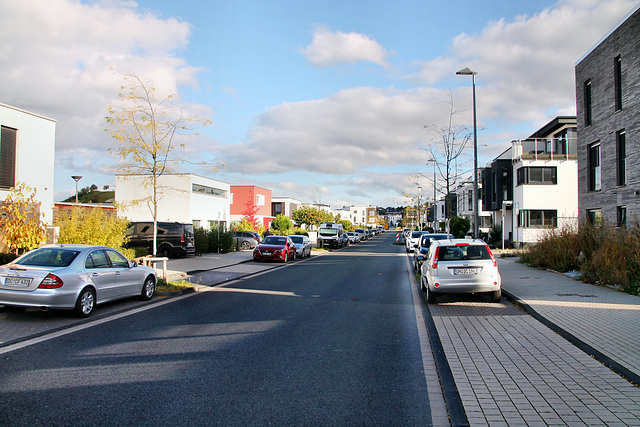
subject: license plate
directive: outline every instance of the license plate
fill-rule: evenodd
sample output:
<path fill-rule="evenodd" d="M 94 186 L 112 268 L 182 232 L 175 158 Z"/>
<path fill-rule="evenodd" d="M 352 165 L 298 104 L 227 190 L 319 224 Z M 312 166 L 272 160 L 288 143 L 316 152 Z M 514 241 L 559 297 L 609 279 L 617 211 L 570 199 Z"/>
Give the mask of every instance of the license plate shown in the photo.
<path fill-rule="evenodd" d="M 267 256 L 272 255 L 272 253 L 267 251 L 263 251 L 265 252 L 262 252 L 262 254 Z"/>
<path fill-rule="evenodd" d="M 9 277 L 5 279 L 5 285 L 10 286 L 16 286 L 25 287 L 29 286 L 32 280 L 33 279 L 27 278 L 13 278 Z"/>
<path fill-rule="evenodd" d="M 454 275 L 474 275 L 478 274 L 478 269 L 474 268 L 461 268 L 457 269 L 454 269 L 453 272 Z"/>

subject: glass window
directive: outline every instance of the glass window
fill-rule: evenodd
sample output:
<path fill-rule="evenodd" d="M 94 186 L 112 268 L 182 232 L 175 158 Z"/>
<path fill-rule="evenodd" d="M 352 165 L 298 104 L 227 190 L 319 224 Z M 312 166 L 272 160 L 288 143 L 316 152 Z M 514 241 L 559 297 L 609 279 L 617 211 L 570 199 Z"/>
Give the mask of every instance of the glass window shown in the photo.
<path fill-rule="evenodd" d="M 110 266 L 106 255 L 103 250 L 97 250 L 90 253 L 87 258 L 85 265 L 85 268 L 89 269 L 96 268 L 109 268 Z"/>
<path fill-rule="evenodd" d="M 626 220 L 627 212 L 627 207 L 625 206 L 618 206 L 617 209 L 617 226 L 620 227 L 626 227 L 626 223 L 627 219 Z"/>
<path fill-rule="evenodd" d="M 587 211 L 587 217 L 590 223 L 595 224 L 600 224 L 602 221 L 602 216 L 601 209 L 591 209 Z"/>
<path fill-rule="evenodd" d="M 615 96 L 615 110 L 617 111 L 622 109 L 622 69 L 621 56 L 617 56 L 614 61 L 614 74 Z"/>
<path fill-rule="evenodd" d="M 591 81 L 586 81 L 584 85 L 584 98 L 585 120 L 585 127 L 592 125 L 592 86 Z"/>
<path fill-rule="evenodd" d="M 266 202 L 265 201 L 265 196 L 260 194 L 259 193 L 256 197 L 256 205 L 259 206 L 264 206 Z"/>
<path fill-rule="evenodd" d="M 110 250 L 109 250 L 107 251 L 106 252 L 108 257 L 111 262 L 112 267 L 117 268 L 129 268 L 129 264 L 126 258 L 125 258 L 120 254 L 114 251 Z"/>
<path fill-rule="evenodd" d="M 15 175 L 16 149 L 17 131 L 18 130 L 2 126 L 0 130 L 0 188 L 5 188 L 7 189 L 15 187 Z"/>
<path fill-rule="evenodd" d="M 14 263 L 18 265 L 50 267 L 66 267 L 70 265 L 79 253 L 79 251 L 59 249 L 44 249 L 43 248 L 35 250 L 29 252 L 19 260 Z"/>
<path fill-rule="evenodd" d="M 622 186 L 626 185 L 626 169 L 627 165 L 626 154 L 626 135 L 624 130 L 617 132 L 617 185 Z"/>
<path fill-rule="evenodd" d="M 595 144 L 589 147 L 589 191 L 599 191 L 601 188 L 601 168 L 600 170 L 601 161 L 600 144 Z"/>

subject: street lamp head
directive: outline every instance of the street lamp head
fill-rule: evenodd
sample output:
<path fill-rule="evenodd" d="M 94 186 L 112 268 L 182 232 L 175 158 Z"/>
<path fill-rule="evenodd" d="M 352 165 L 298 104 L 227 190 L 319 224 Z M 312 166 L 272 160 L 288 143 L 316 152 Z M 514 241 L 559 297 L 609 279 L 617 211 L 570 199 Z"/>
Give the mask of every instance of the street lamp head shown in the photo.
<path fill-rule="evenodd" d="M 74 179 L 77 182 L 78 181 L 83 177 L 81 176 L 71 176 L 73 180 Z"/>
<path fill-rule="evenodd" d="M 476 72 L 471 70 L 467 67 L 463 69 L 456 72 L 456 75 L 475 75 L 478 73 Z"/>

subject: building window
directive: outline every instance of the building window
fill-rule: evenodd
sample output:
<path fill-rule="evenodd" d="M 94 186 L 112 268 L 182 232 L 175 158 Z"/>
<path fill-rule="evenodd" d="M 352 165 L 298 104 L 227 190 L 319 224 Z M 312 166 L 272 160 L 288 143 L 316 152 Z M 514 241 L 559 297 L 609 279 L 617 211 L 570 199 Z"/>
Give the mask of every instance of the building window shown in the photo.
<path fill-rule="evenodd" d="M 493 203 L 497 202 L 497 173 L 493 173 L 492 176 L 493 185 L 492 188 L 492 201 Z"/>
<path fill-rule="evenodd" d="M 584 85 L 584 98 L 585 120 L 585 127 L 592 126 L 592 86 L 591 81 L 587 81 Z"/>
<path fill-rule="evenodd" d="M 198 184 L 193 183 L 195 184 L 192 184 L 192 192 L 197 193 L 210 195 L 223 197 L 227 197 L 227 191 L 225 190 L 219 189 Z"/>
<path fill-rule="evenodd" d="M 601 162 L 600 143 L 594 144 L 589 147 L 589 154 L 588 158 L 589 166 L 589 191 L 599 191 L 601 188 L 601 167 L 600 169 Z"/>
<path fill-rule="evenodd" d="M 627 213 L 627 207 L 625 206 L 617 206 L 617 226 L 620 227 L 626 227 L 627 217 L 626 219 Z"/>
<path fill-rule="evenodd" d="M 16 148 L 16 139 L 17 131 L 18 130 L 2 126 L 0 132 L 0 188 L 4 188 L 7 189 L 15 187 L 15 170 Z"/>
<path fill-rule="evenodd" d="M 557 184 L 557 167 L 522 167 L 517 170 L 517 185 L 534 184 L 541 184 L 550 185 Z"/>
<path fill-rule="evenodd" d="M 616 143 L 617 150 L 616 154 L 617 172 L 617 186 L 625 186 L 627 174 L 626 173 L 627 162 L 626 155 L 626 135 L 624 130 L 616 133 L 617 145 Z"/>
<path fill-rule="evenodd" d="M 473 210 L 473 190 L 468 190 L 468 210 Z"/>
<path fill-rule="evenodd" d="M 201 227 L 201 221 L 199 220 L 193 220 L 193 228 L 196 229 L 200 229 Z"/>
<path fill-rule="evenodd" d="M 260 194 L 259 193 L 256 197 L 256 205 L 259 206 L 264 206 L 266 202 L 265 201 L 265 196 Z"/>
<path fill-rule="evenodd" d="M 557 210 L 521 210 L 519 216 L 519 226 L 526 228 L 539 228 L 543 227 L 550 228 L 557 228 Z"/>
<path fill-rule="evenodd" d="M 590 223 L 595 225 L 596 224 L 600 224 L 602 221 L 602 214 L 601 209 L 589 209 L 591 210 L 587 210 L 587 218 Z"/>
<path fill-rule="evenodd" d="M 621 110 L 622 108 L 622 68 L 621 57 L 619 56 L 614 59 L 614 74 L 615 96 L 615 107 L 616 111 Z"/>

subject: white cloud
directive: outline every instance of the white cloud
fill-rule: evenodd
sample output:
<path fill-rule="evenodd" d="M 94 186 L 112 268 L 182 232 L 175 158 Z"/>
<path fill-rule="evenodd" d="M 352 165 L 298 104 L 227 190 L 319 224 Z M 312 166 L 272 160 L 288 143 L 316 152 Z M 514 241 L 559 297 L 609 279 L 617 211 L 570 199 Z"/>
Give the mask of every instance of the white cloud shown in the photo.
<path fill-rule="evenodd" d="M 369 36 L 362 34 L 351 32 L 352 33 L 334 32 L 330 31 L 328 27 L 320 25 L 315 28 L 312 44 L 300 50 L 309 63 L 317 67 L 326 67 L 336 65 L 342 63 L 372 62 L 385 67 L 389 65 L 385 58 L 391 54 L 380 45 L 380 44 Z"/>

